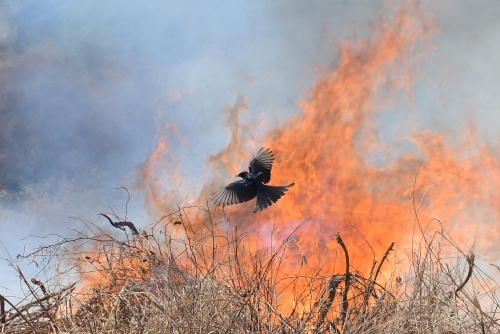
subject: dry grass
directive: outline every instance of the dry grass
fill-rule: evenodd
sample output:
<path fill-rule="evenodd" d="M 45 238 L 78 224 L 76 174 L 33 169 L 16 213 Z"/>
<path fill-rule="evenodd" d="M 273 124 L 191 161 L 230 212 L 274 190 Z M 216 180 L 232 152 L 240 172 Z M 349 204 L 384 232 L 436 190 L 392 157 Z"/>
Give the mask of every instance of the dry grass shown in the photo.
<path fill-rule="evenodd" d="M 80 219 L 88 229 L 86 234 L 80 233 L 77 238 L 64 238 L 52 245 L 41 247 L 24 258 L 36 262 L 51 279 L 27 281 L 16 263 L 17 259 L 10 262 L 18 272 L 29 289 L 25 299 L 16 305 L 4 298 L 0 302 L 5 310 L 0 321 L 0 333 L 304 333 L 493 333 L 499 331 L 497 308 L 497 285 L 476 266 L 474 254 L 465 254 L 443 230 L 430 236 L 422 231 L 412 247 L 398 257 L 400 263 L 396 266 L 388 260 L 394 252 L 392 244 L 368 273 L 360 273 L 349 264 L 349 248 L 338 233 L 336 237 L 346 256 L 346 269 L 328 276 L 318 275 L 282 277 L 281 270 L 291 252 L 291 237 L 275 248 L 251 253 L 242 246 L 246 236 L 236 233 L 228 235 L 225 220 L 215 223 L 206 208 L 192 208 L 199 219 L 195 225 L 191 224 L 185 209 L 181 209 L 158 234 L 143 234 L 123 242 L 112 237 L 92 222 Z M 167 233 L 171 224 L 183 229 L 182 235 L 177 237 Z M 387 271 L 400 272 L 381 282 L 383 267 Z M 450 254 L 456 254 L 451 261 Z"/>

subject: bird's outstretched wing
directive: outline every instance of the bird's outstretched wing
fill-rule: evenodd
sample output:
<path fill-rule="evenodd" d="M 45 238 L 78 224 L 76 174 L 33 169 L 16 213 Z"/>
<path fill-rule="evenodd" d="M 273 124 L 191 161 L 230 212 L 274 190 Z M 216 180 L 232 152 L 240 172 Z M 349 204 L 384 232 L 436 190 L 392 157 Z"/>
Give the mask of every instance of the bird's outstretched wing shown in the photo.
<path fill-rule="evenodd" d="M 269 182 L 271 177 L 271 172 L 272 166 L 274 159 L 274 155 L 268 147 L 267 149 L 261 148 L 254 156 L 252 160 L 251 160 L 249 164 L 249 168 L 250 174 L 257 176 L 260 173 L 259 179 L 265 184 Z"/>
<path fill-rule="evenodd" d="M 240 180 L 235 182 L 231 183 L 217 192 L 213 194 L 212 200 L 213 200 L 216 206 L 222 205 L 223 206 L 227 206 L 244 202 L 248 201 L 256 197 L 257 193 L 256 189 L 254 188 L 248 180 Z"/>

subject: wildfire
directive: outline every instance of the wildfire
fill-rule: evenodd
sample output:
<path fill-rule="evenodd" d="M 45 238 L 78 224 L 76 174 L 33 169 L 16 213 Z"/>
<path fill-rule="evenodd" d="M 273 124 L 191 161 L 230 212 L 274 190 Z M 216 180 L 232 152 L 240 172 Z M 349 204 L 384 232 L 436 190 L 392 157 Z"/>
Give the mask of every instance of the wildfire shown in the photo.
<path fill-rule="evenodd" d="M 73 264 L 61 277 L 78 273 L 85 286 L 75 288 L 75 282 L 51 296 L 38 278 L 32 278 L 32 283 L 43 288 L 44 301 L 27 303 L 25 311 L 40 305 L 44 312 L 32 313 L 54 328 L 53 316 L 59 316 L 60 324 L 95 330 L 94 325 L 144 329 L 146 321 L 159 328 L 201 328 L 231 331 L 240 325 L 245 331 L 266 328 L 266 332 L 285 332 L 286 328 L 307 332 L 338 332 L 374 330 L 387 320 L 392 329 L 427 328 L 444 332 L 446 327 L 469 323 L 485 331 L 485 326 L 496 327 L 497 284 L 490 286 L 476 262 L 476 250 L 466 255 L 462 250 L 477 243 L 491 260 L 496 259 L 500 200 L 500 161 L 498 143 L 480 143 L 474 125 L 468 124 L 458 139 L 427 130 L 408 129 L 404 139 L 414 144 L 410 151 L 399 155 L 395 145 L 383 143 L 379 136 L 378 118 L 386 105 L 402 97 L 411 98 L 415 62 L 427 54 L 434 26 L 414 2 L 394 10 L 394 16 L 372 28 L 370 37 L 341 43 L 334 68 L 321 72 L 304 100 L 299 102 L 300 113 L 270 129 L 263 136 L 253 136 L 257 129 L 241 120 L 241 115 L 250 109 L 244 96 L 238 96 L 233 106 L 221 111 L 231 138 L 222 150 L 209 155 L 206 164 L 212 178 L 197 189 L 188 189 L 207 179 L 207 175 L 190 177 L 198 182 L 183 180 L 182 160 L 176 150 L 177 143 L 187 147 L 187 140 L 171 123 L 162 124 L 160 111 L 154 149 L 137 169 L 137 189 L 143 192 L 151 224 L 125 241 L 113 237 L 88 220 L 81 220 L 90 231 L 52 246 L 44 246 L 32 253 L 33 261 L 38 256 L 57 260 L 58 273 L 60 257 Z M 253 214 L 254 201 L 219 209 L 208 201 L 214 192 L 230 182 L 260 147 L 270 148 L 275 155 L 271 185 L 295 184 L 279 201 L 263 211 Z M 0 317 L 20 326 L 25 326 L 17 309 Z M 383 165 L 374 163 L 373 153 L 391 156 L 392 161 Z M 453 263 L 442 252 L 448 246 L 461 255 Z M 71 300 L 58 298 L 71 290 L 79 308 L 73 308 Z M 169 92 L 168 101 L 179 99 L 189 91 Z M 127 221 L 116 222 L 108 218 L 113 227 L 123 226 Z M 389 264 L 408 259 L 400 269 Z M 488 302 L 495 312 L 484 311 L 482 305 Z M 70 243 L 69 251 L 59 247 Z M 50 314 L 43 305 L 53 309 Z"/>
<path fill-rule="evenodd" d="M 270 147 L 277 156 L 273 168 L 273 184 L 287 184 L 295 181 L 295 186 L 277 204 L 258 214 L 251 214 L 253 202 L 226 208 L 226 214 L 241 231 L 256 230 L 258 235 L 249 241 L 250 250 L 271 245 L 271 237 L 284 238 L 303 220 L 312 218 L 295 233 L 294 239 L 298 252 L 285 272 L 289 274 L 320 268 L 325 275 L 342 268 L 342 260 L 336 261 L 333 253 L 340 248 L 334 238 L 339 230 L 351 252 L 351 261 L 358 270 L 370 270 L 373 258 L 370 245 L 379 258 L 393 240 L 399 248 L 408 245 L 416 229 L 439 231 L 440 226 L 432 217 L 438 217 L 448 230 L 453 229 L 467 241 L 480 240 L 491 257 L 498 232 L 493 222 L 498 219 L 499 161 L 491 144 L 478 144 L 471 124 L 466 137 L 453 141 L 439 133 L 424 131 L 408 133 L 407 137 L 417 148 L 417 154 L 401 156 L 386 166 L 376 167 L 369 156 L 374 150 L 388 152 L 393 148 L 384 146 L 379 140 L 376 119 L 384 105 L 391 102 L 394 96 L 411 95 L 413 61 L 428 52 L 433 23 L 411 5 L 395 11 L 394 17 L 376 27 L 368 38 L 345 42 L 339 47 L 338 64 L 333 70 L 323 72 L 308 93 L 308 98 L 300 102 L 301 114 L 268 131 L 260 140 L 248 141 L 253 128 L 240 122 L 240 114 L 249 108 L 240 96 L 234 106 L 223 112 L 231 132 L 231 140 L 222 151 L 211 155 L 207 163 L 213 170 L 213 180 L 203 187 L 197 200 L 189 202 L 204 205 L 212 193 L 229 181 L 259 146 Z M 152 163 L 168 144 L 167 138 L 162 137 L 153 153 L 148 158 L 139 177 L 155 219 L 170 213 L 164 205 L 169 202 L 168 192 L 173 188 L 151 181 L 150 176 L 171 166 Z M 487 238 L 481 237 L 483 231 L 488 233 Z M 309 266 L 303 266 L 305 256 Z"/>

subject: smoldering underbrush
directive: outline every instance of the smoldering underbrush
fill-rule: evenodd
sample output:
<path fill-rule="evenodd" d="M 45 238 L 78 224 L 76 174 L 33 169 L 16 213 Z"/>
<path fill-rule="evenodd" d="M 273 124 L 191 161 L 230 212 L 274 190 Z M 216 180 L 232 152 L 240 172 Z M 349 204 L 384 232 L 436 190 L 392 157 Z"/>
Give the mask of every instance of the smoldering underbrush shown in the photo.
<path fill-rule="evenodd" d="M 253 251 L 245 242 L 252 234 L 240 233 L 222 216 L 215 219 L 209 208 L 191 207 L 181 209 L 147 228 L 138 235 L 123 234 L 117 239 L 110 232 L 113 227 L 125 229 L 127 225 L 108 225 L 80 218 L 83 227 L 74 238 L 61 238 L 53 244 L 41 246 L 32 253 L 8 260 L 27 292 L 22 300 L 15 303 L 5 296 L 0 297 L 0 328 L 2 333 L 402 333 L 491 333 L 500 331 L 498 311 L 498 285 L 484 270 L 472 252 L 463 250 L 443 229 L 439 219 L 434 218 L 414 236 L 410 247 L 398 250 L 394 243 L 377 252 L 380 256 L 367 255 L 366 262 L 371 264 L 371 270 L 360 272 L 349 259 L 350 246 L 338 233 L 329 237 L 336 239 L 342 259 L 332 272 L 312 268 L 306 252 L 298 246 L 294 236 L 301 225 L 282 241 L 273 243 L 268 247 Z M 35 264 L 41 271 L 37 277 L 25 277 L 20 267 Z M 302 267 L 311 269 L 292 272 L 289 264 L 292 259 Z"/>

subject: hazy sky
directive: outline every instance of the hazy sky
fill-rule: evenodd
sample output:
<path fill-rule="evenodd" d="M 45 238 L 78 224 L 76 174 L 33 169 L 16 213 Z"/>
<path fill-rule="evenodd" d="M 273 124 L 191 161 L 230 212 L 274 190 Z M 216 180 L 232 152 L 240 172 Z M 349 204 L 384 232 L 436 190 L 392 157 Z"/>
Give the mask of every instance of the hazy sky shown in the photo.
<path fill-rule="evenodd" d="M 78 228 L 78 223 L 67 217 L 80 216 L 94 221 L 98 212 L 109 211 L 109 206 L 122 214 L 126 197 L 120 186 L 131 187 L 135 169 L 151 151 L 157 131 L 156 124 L 167 122 L 175 125 L 185 144 L 175 140 L 173 150 L 183 158 L 183 176 L 200 174 L 208 155 L 225 146 L 229 135 L 220 112 L 233 104 L 240 94 L 244 96 L 249 110 L 245 117 L 272 126 L 300 111 L 296 103 L 305 97 L 319 69 L 335 66 L 337 45 L 342 41 L 370 34 L 370 26 L 392 11 L 381 1 L 336 0 L 332 1 L 212 1 L 184 2 L 162 1 L 6 1 L 0 5 L 0 240 L 13 256 L 36 244 L 20 239 L 30 234 L 64 233 L 67 228 Z M 432 39 L 433 48 L 417 67 L 412 112 L 383 112 L 379 118 L 382 140 L 389 142 L 401 139 L 411 129 L 458 132 L 469 122 L 476 123 L 480 140 L 499 141 L 500 53 L 500 5 L 495 1 L 450 1 L 423 2 L 422 11 L 432 16 L 436 27 Z M 132 198 L 130 217 L 139 227 L 148 223 L 139 195 Z M 17 280 L 9 270 L 7 275 L 0 274 L 0 285 L 15 289 Z M 0 273 L 8 269 L 0 262 Z"/>

